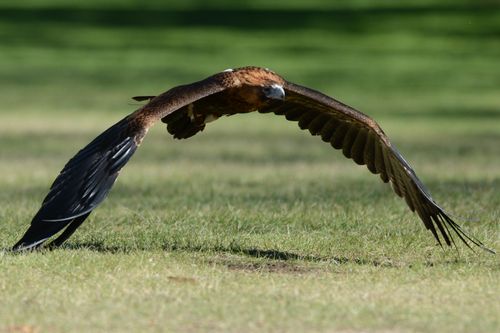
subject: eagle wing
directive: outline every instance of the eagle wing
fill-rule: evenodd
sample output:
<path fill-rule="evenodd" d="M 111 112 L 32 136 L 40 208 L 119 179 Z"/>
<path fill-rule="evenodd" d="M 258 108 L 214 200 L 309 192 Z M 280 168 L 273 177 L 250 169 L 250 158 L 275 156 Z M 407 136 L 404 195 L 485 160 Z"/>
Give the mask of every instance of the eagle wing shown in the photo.
<path fill-rule="evenodd" d="M 175 87 L 164 93 L 155 97 L 147 96 L 151 101 L 143 107 L 112 126 L 98 136 L 69 160 L 52 185 L 39 210 L 32 220 L 30 226 L 21 239 L 12 248 L 16 251 L 33 249 L 39 247 L 48 239 L 64 229 L 62 233 L 49 246 L 59 246 L 80 226 L 89 215 L 107 196 L 122 169 L 132 156 L 142 141 L 148 130 L 161 116 L 167 115 L 189 104 L 226 88 L 216 79 L 210 77 L 204 80 L 187 85 Z"/>
<path fill-rule="evenodd" d="M 447 245 L 455 244 L 451 230 L 470 248 L 469 241 L 478 246 L 490 252 L 480 241 L 465 232 L 433 199 L 427 189 L 419 179 L 413 169 L 391 142 L 376 122 L 368 116 L 334 99 L 319 92 L 287 81 L 284 87 L 286 94 L 286 101 L 281 103 L 276 102 L 258 112 L 265 113 L 272 113 L 285 116 L 286 120 L 297 121 L 300 129 L 307 129 L 312 135 L 320 136 L 323 141 L 330 143 L 333 148 L 341 150 L 344 155 L 360 165 L 366 165 L 370 172 L 380 175 L 382 180 L 391 184 L 395 193 L 404 199 L 411 210 L 417 213 L 427 229 L 428 228 L 441 246 L 440 234 Z"/>

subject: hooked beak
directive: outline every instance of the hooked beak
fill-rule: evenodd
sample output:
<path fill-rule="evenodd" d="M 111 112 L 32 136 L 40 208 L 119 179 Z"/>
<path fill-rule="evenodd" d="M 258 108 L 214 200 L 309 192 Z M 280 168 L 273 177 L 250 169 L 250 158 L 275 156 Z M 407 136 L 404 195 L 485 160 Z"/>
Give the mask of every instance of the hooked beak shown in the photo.
<path fill-rule="evenodd" d="M 284 100 L 285 98 L 285 92 L 282 86 L 277 84 L 272 85 L 264 88 L 263 91 L 265 96 L 270 99 Z"/>

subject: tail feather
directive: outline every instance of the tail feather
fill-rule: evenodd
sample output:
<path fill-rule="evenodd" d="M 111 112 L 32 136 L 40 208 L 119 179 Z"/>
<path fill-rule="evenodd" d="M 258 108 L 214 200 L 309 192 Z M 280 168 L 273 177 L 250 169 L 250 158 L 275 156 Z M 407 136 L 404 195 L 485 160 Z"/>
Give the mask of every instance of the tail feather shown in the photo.
<path fill-rule="evenodd" d="M 24 250 L 38 248 L 48 239 L 67 227 L 65 231 L 52 244 L 59 245 L 74 232 L 77 228 L 87 217 L 106 197 L 118 176 L 120 170 L 128 161 L 134 153 L 145 132 L 137 126 L 131 126 L 132 119 L 127 117 L 105 131 L 80 151 L 68 162 L 52 185 L 49 192 L 45 198 L 40 209 L 33 219 L 29 228 L 21 239 L 14 245 L 13 250 Z"/>
<path fill-rule="evenodd" d="M 166 123 L 168 132 L 173 135 L 174 138 L 179 139 L 186 139 L 193 136 L 197 133 L 204 130 L 205 126 L 205 123 L 197 121 L 191 118 L 187 112 L 187 109 L 184 107 L 181 111 L 175 112 L 170 114 L 163 118 L 162 117 L 162 122 Z"/>

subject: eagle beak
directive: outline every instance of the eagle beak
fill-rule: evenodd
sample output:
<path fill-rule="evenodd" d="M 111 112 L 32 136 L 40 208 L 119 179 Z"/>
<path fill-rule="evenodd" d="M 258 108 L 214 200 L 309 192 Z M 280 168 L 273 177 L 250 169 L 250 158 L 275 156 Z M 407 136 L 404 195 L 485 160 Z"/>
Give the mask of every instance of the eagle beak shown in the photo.
<path fill-rule="evenodd" d="M 282 86 L 277 84 L 272 85 L 264 88 L 263 91 L 265 96 L 270 99 L 284 100 L 285 98 L 285 92 Z"/>

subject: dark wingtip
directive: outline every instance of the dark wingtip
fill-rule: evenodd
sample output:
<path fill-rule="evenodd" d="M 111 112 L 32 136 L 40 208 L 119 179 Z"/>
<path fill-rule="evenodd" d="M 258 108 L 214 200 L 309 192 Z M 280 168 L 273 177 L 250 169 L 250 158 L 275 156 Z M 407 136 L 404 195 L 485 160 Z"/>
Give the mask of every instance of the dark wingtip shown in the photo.
<path fill-rule="evenodd" d="M 30 252 L 34 251 L 40 248 L 43 243 L 48 239 L 48 237 L 32 242 L 26 242 L 23 237 L 23 239 L 22 239 L 18 242 L 11 248 L 11 252 L 15 253 Z"/>
<path fill-rule="evenodd" d="M 487 247 L 479 240 L 466 232 L 455 222 L 441 209 L 438 215 L 440 219 L 446 227 L 446 228 L 451 239 L 453 240 L 450 232 L 447 227 L 448 226 L 454 231 L 465 245 L 471 250 L 475 252 L 473 248 L 469 242 L 475 245 L 481 249 L 487 252 L 493 254 L 497 254 L 494 250 Z M 454 240 L 453 245 L 456 247 Z"/>
<path fill-rule="evenodd" d="M 86 218 L 105 198 L 111 189 L 121 169 L 128 161 L 137 149 L 139 141 L 145 133 L 139 129 L 129 130 L 130 118 L 126 117 L 105 131 L 71 158 L 57 177 L 44 200 L 40 209 L 34 217 L 30 226 L 21 239 L 13 246 L 13 251 L 35 250 L 47 240 L 66 228 L 64 232 L 54 241 L 54 245 L 61 245 Z"/>

